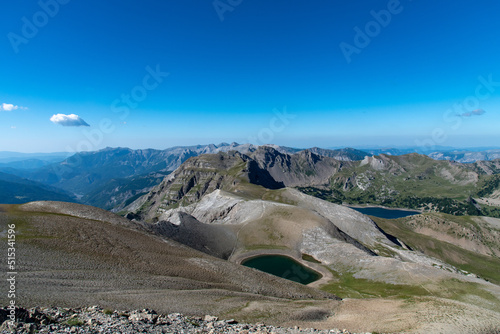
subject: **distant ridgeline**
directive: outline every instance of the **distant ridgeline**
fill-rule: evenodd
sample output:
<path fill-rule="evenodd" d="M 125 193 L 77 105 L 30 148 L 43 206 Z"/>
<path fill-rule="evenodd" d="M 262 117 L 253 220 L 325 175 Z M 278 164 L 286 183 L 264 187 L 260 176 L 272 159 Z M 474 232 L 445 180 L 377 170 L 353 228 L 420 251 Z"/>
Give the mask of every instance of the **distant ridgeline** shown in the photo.
<path fill-rule="evenodd" d="M 287 187 L 295 188 L 307 194 L 335 203 L 358 204 L 371 204 L 428 211 L 434 211 L 458 215 L 484 215 L 496 217 L 500 216 L 500 210 L 491 204 L 500 196 L 500 160 L 478 162 L 466 164 L 443 160 L 434 160 L 427 156 L 414 153 L 400 156 L 368 156 L 358 161 L 342 160 L 318 154 L 306 150 L 293 154 L 281 152 L 272 147 L 260 147 L 256 150 L 245 154 L 234 152 L 202 155 L 190 158 L 175 171 L 173 176 L 166 179 L 136 205 L 135 212 L 138 206 L 147 207 L 161 202 L 164 209 L 188 205 L 198 200 L 205 194 L 217 189 L 235 191 L 241 183 L 259 185 L 268 189 L 277 189 Z"/>
<path fill-rule="evenodd" d="M 391 207 L 405 208 L 441 212 L 456 215 L 482 215 L 496 217 L 500 217 L 500 209 L 492 205 L 500 196 L 500 160 L 482 161 L 470 164 L 465 164 L 447 161 L 436 161 L 426 156 L 414 154 L 399 156 L 391 156 L 383 155 L 366 158 L 358 164 L 347 166 L 332 177 L 328 185 L 318 186 L 302 186 L 297 188 L 304 193 L 336 203 L 361 204 L 373 204 Z"/>
<path fill-rule="evenodd" d="M 368 204 L 443 212 L 458 215 L 477 215 L 500 216 L 498 209 L 492 204 L 500 202 L 499 159 L 461 164 L 450 159 L 470 161 L 481 158 L 491 159 L 500 156 L 500 150 L 492 150 L 481 152 L 435 152 L 427 154 L 438 160 L 414 153 L 399 155 L 408 151 L 391 149 L 362 151 L 348 148 L 334 150 L 315 148 L 304 150 L 274 145 L 258 146 L 248 144 L 219 144 L 169 148 L 165 150 L 134 150 L 126 148 L 108 148 L 94 152 L 80 152 L 69 158 L 30 169 L 17 169 L 12 166 L 36 166 L 16 161 L 16 165 L 0 166 L 0 171 L 4 172 L 2 203 L 20 203 L 35 200 L 56 200 L 75 201 L 118 212 L 148 193 L 170 173 L 185 163 L 189 165 L 205 154 L 216 154 L 229 157 L 229 152 L 239 152 L 242 160 L 249 163 L 248 182 L 266 187 L 295 187 L 303 192 L 335 203 Z M 222 181 L 220 187 L 227 185 Z"/>
<path fill-rule="evenodd" d="M 432 211 L 446 213 L 454 215 L 466 215 L 500 217 L 500 210 L 494 207 L 478 205 L 476 201 L 471 197 L 464 201 L 459 200 L 447 197 L 442 198 L 438 197 L 428 197 L 408 196 L 404 197 L 399 195 L 382 199 L 378 199 L 375 192 L 367 192 L 361 195 L 356 195 L 350 196 L 351 194 L 342 192 L 335 189 L 323 189 L 312 187 L 299 187 L 298 189 L 306 194 L 320 198 L 338 204 L 367 204 L 380 205 L 388 207 L 413 209 L 425 211 Z"/>

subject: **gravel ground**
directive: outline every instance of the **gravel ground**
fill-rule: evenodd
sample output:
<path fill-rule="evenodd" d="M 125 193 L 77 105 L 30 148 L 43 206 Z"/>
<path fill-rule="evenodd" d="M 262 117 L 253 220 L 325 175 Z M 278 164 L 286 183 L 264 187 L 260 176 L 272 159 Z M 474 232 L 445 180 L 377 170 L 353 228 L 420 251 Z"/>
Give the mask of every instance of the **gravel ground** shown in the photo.
<path fill-rule="evenodd" d="M 270 326 L 262 323 L 252 324 L 240 324 L 231 319 L 225 320 L 220 320 L 216 317 L 208 315 L 201 317 L 190 317 L 177 313 L 163 315 L 148 309 L 129 311 L 121 311 L 105 309 L 95 306 L 75 309 L 67 308 L 35 308 L 27 309 L 19 308 L 15 309 L 16 322 L 10 321 L 8 317 L 11 311 L 6 308 L 0 309 L 0 320 L 2 324 L 0 328 L 0 333 L 61 333 L 202 333 L 306 333 L 324 334 L 329 333 L 352 333 L 345 330 L 334 329 L 322 330 L 295 327 L 290 328 Z"/>

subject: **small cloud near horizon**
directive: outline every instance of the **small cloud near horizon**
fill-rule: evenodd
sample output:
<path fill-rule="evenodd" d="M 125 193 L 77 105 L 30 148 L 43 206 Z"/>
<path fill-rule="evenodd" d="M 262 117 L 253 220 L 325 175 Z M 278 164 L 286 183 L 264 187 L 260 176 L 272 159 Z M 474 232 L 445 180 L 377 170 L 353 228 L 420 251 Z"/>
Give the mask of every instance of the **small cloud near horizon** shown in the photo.
<path fill-rule="evenodd" d="M 457 115 L 463 117 L 480 116 L 486 113 L 486 111 L 482 109 L 476 109 L 470 112 L 467 112 L 460 114 Z"/>
<path fill-rule="evenodd" d="M 7 103 L 1 103 L 0 106 L 0 110 L 9 111 L 20 109 L 25 110 L 29 109 L 26 107 L 16 105 Z"/>
<path fill-rule="evenodd" d="M 68 115 L 62 114 L 54 114 L 50 119 L 53 123 L 62 125 L 63 126 L 91 126 L 83 120 L 80 116 L 73 114 Z"/>

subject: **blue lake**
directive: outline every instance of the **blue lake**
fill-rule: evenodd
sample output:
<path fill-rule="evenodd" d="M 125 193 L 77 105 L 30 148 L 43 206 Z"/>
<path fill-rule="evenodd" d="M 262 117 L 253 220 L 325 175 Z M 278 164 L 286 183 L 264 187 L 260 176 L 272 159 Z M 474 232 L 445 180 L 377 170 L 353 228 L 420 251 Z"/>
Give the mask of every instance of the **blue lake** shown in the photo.
<path fill-rule="evenodd" d="M 261 256 L 257 256 L 243 261 L 241 264 L 245 266 L 253 268 L 290 280 L 306 285 L 319 279 L 323 276 L 315 271 L 302 265 L 290 257 L 278 255 L 263 255 Z"/>
<path fill-rule="evenodd" d="M 366 215 L 369 215 L 381 218 L 390 219 L 395 219 L 409 216 L 413 215 L 420 214 L 420 212 L 414 211 L 394 209 L 390 209 L 377 207 L 365 207 L 361 208 L 351 207 L 350 208 L 355 210 Z"/>

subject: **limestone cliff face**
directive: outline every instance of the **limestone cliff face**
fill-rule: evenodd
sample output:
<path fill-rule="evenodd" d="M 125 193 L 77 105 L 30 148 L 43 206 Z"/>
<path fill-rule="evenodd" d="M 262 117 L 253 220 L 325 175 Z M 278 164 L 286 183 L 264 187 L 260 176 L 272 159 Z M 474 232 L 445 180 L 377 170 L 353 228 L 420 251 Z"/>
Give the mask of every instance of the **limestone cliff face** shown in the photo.
<path fill-rule="evenodd" d="M 181 205 L 184 206 L 197 201 L 206 193 L 209 193 L 215 190 L 234 186 L 238 182 L 243 181 L 248 178 L 245 172 L 248 158 L 240 153 L 235 152 L 206 155 L 189 159 L 182 165 L 165 179 L 148 194 L 139 199 L 137 203 L 133 203 L 131 209 L 135 209 L 137 215 L 148 220 L 156 217 L 158 213 L 170 207 Z M 134 207 L 140 204 L 140 207 Z"/>
<path fill-rule="evenodd" d="M 282 183 L 288 187 L 311 185 L 315 185 L 319 186 L 328 184 L 331 177 L 343 168 L 348 167 L 354 164 L 353 162 L 346 162 L 337 160 L 333 158 L 318 155 L 308 150 L 302 151 L 296 154 L 290 155 L 281 153 L 269 147 L 261 147 L 250 155 L 257 163 L 261 169 L 268 171 L 274 180 Z"/>

